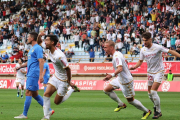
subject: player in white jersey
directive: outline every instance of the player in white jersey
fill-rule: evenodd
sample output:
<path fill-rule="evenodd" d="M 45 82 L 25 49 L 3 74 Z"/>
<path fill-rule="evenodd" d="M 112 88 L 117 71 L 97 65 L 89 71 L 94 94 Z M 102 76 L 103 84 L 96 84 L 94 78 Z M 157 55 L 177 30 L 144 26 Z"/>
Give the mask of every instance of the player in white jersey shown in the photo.
<path fill-rule="evenodd" d="M 147 32 L 146 32 L 142 34 L 142 39 L 144 43 L 144 47 L 141 49 L 140 54 L 140 59 L 135 66 L 134 66 L 128 69 L 133 70 L 134 70 L 140 66 L 143 62 L 143 60 L 146 60 L 148 68 L 147 67 L 148 85 L 148 93 L 149 97 L 154 104 L 154 114 L 153 119 L 157 119 L 162 116 L 161 110 L 160 107 L 160 99 L 157 93 L 157 91 L 164 77 L 164 67 L 162 57 L 162 52 L 170 53 L 171 54 L 177 57 L 180 57 L 180 54 L 179 54 L 176 52 L 163 47 L 163 46 L 152 43 L 151 33 Z"/>
<path fill-rule="evenodd" d="M 138 109 L 139 109 L 144 112 L 143 117 L 140 119 L 147 119 L 151 113 L 151 111 L 147 109 L 147 108 L 143 106 L 141 102 L 136 99 L 134 99 L 135 94 L 133 84 L 133 78 L 130 72 L 126 61 L 124 57 L 121 52 L 115 51 L 115 43 L 112 41 L 106 41 L 104 47 L 104 51 L 105 49 L 106 54 L 114 56 L 113 57 L 113 61 L 112 59 L 113 66 L 115 70 L 116 71 L 112 74 L 107 74 L 105 78 L 102 80 L 106 81 L 110 80 L 113 77 L 118 76 L 110 82 L 111 83 L 107 85 L 104 90 L 105 94 L 106 94 L 112 99 L 118 103 L 118 107 L 113 111 L 117 112 L 120 111 L 122 109 L 126 108 L 126 104 L 125 104 L 121 101 L 113 90 L 121 88 L 122 92 L 126 98 L 128 102 L 134 106 Z"/>
<path fill-rule="evenodd" d="M 47 35 L 46 39 L 45 40 L 46 49 L 48 49 L 50 50 L 50 54 L 49 56 L 53 64 L 55 71 L 54 75 L 52 76 L 48 82 L 47 88 L 44 94 L 43 98 L 44 102 L 43 109 L 44 113 L 44 117 L 40 120 L 49 120 L 50 118 L 49 112 L 50 104 L 50 98 L 55 91 L 57 91 L 57 93 L 54 100 L 54 103 L 58 105 L 59 104 L 63 102 L 69 98 L 72 93 L 73 92 L 80 91 L 71 81 L 71 70 L 67 61 L 67 59 L 64 53 L 59 49 L 55 47 L 58 41 L 58 39 L 56 35 Z M 69 91 L 68 88 L 70 84 L 71 88 Z"/>
<path fill-rule="evenodd" d="M 16 81 L 15 79 L 17 91 L 17 97 L 19 97 L 19 92 L 20 94 L 19 88 L 19 84 L 21 84 L 21 98 L 23 98 L 24 89 L 25 77 L 26 72 L 26 68 L 22 68 L 18 70 L 15 69 L 19 67 L 23 64 L 23 59 L 20 58 L 18 61 L 18 62 L 15 67 L 14 70 L 14 76 L 16 76 Z"/>

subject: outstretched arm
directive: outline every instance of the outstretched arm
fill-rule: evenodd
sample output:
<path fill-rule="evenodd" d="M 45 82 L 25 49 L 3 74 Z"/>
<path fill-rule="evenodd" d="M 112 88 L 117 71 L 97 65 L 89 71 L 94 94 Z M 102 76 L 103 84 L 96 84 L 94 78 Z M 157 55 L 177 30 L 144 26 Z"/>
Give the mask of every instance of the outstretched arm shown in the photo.
<path fill-rule="evenodd" d="M 141 65 L 143 62 L 143 60 L 139 60 L 136 64 L 135 66 L 129 68 L 130 70 L 134 70 L 140 66 L 141 66 Z"/>
<path fill-rule="evenodd" d="M 173 56 L 180 57 L 180 54 L 173 50 L 169 50 L 168 53 L 172 54 Z"/>

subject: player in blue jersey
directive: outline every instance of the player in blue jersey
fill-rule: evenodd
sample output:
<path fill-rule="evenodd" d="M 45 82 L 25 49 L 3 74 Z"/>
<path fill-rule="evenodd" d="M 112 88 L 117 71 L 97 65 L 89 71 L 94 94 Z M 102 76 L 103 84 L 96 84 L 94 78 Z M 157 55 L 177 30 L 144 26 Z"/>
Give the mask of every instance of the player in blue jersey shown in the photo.
<path fill-rule="evenodd" d="M 44 81 L 43 83 L 44 89 L 44 93 L 46 90 L 48 81 L 50 77 L 50 72 L 48 63 L 46 61 L 46 57 L 43 57 L 44 64 L 43 71 L 43 77 Z"/>
<path fill-rule="evenodd" d="M 28 54 L 28 61 L 24 64 L 17 68 L 16 67 L 17 71 L 19 69 L 27 66 L 27 72 L 26 89 L 26 97 L 24 105 L 24 110 L 22 114 L 18 116 L 17 116 L 13 118 L 22 119 L 27 119 L 27 115 L 28 111 L 29 108 L 31 103 L 32 97 L 42 106 L 43 106 L 43 99 L 38 93 L 39 88 L 38 81 L 39 79 L 42 84 L 43 80 L 43 64 L 44 66 L 43 57 L 43 51 L 42 47 L 37 44 L 37 40 L 38 34 L 35 32 L 30 32 L 27 39 L 29 44 L 33 45 Z"/>

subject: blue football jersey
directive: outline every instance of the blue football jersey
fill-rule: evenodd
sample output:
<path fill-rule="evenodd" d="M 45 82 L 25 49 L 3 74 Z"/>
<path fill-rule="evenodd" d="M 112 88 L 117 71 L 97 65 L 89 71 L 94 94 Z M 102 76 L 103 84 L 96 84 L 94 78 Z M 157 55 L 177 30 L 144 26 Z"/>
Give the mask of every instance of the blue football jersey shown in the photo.
<path fill-rule="evenodd" d="M 27 70 L 27 77 L 39 77 L 39 73 L 40 71 L 39 67 L 39 63 L 38 59 L 43 58 L 43 51 L 42 47 L 37 44 L 35 44 L 30 50 L 28 54 Z"/>

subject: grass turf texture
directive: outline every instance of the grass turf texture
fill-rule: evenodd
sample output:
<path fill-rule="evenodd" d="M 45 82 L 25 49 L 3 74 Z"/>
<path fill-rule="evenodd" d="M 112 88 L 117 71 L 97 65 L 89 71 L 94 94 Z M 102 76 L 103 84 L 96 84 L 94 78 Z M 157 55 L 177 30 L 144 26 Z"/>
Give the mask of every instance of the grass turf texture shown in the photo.
<path fill-rule="evenodd" d="M 51 120 L 119 120 L 117 119 L 124 120 L 139 120 L 142 116 L 142 111 L 138 110 L 133 106 L 129 104 L 123 96 L 121 92 L 122 91 L 116 91 L 117 94 L 124 103 L 126 103 L 127 107 L 127 108 L 120 111 L 121 112 L 116 112 L 112 111 L 117 107 L 117 104 L 101 91 L 81 91 L 80 93 L 76 92 L 72 94 L 68 100 L 63 103 L 59 105 L 56 105 L 53 103 L 55 94 L 51 97 L 51 106 L 55 111 L 54 115 L 51 118 Z M 21 97 L 16 97 L 16 90 L 4 89 L 0 89 L 0 120 L 13 120 L 14 116 L 18 116 L 19 115 L 23 112 L 23 108 L 25 99 L 25 95 L 23 99 L 19 98 Z M 164 92 L 160 92 L 158 93 L 161 99 L 161 107 L 163 116 L 158 119 L 163 120 L 180 120 L 180 113 L 179 115 L 180 107 L 180 93 Z M 40 120 L 43 116 L 43 109 L 33 98 L 32 101 L 28 114 L 28 120 Z M 136 94 L 135 98 L 141 101 L 147 108 L 152 110 L 153 112 L 153 105 L 149 98 L 148 97 L 147 92 L 136 92 Z M 43 95 L 43 90 L 40 90 L 38 94 Z M 153 115 L 152 115 L 147 119 L 152 119 Z"/>

